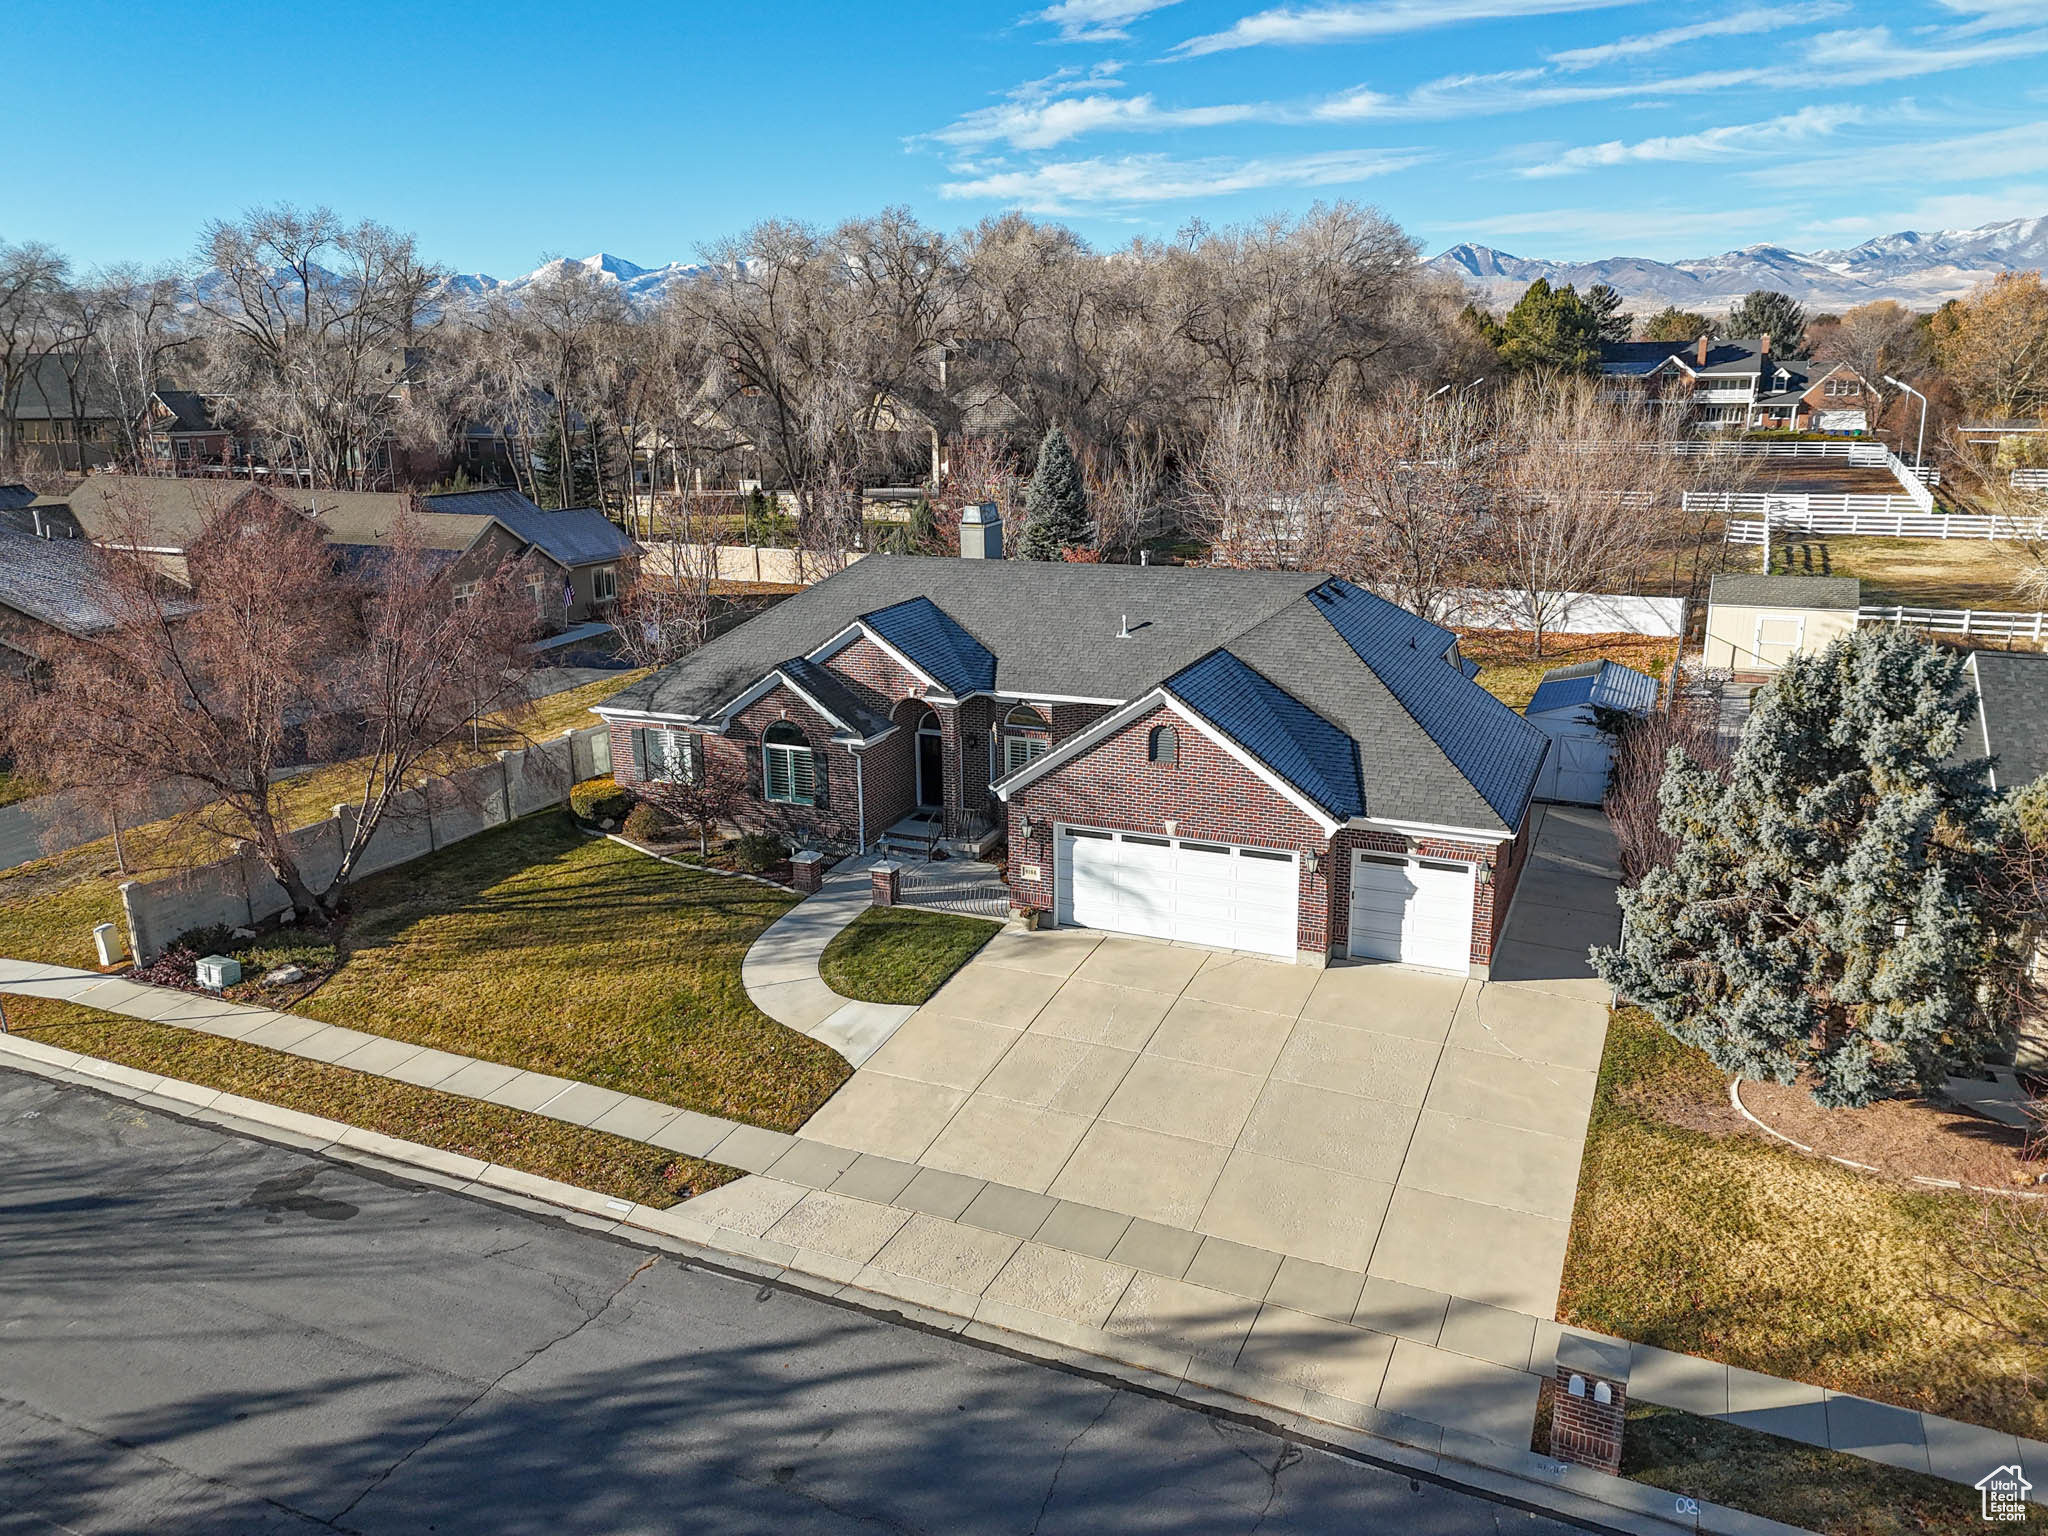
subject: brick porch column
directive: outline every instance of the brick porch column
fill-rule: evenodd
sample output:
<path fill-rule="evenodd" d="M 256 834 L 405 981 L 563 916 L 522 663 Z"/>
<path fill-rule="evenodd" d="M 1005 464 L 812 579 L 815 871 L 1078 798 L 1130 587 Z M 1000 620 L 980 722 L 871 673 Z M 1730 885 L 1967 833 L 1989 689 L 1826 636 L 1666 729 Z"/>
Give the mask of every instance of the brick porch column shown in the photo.
<path fill-rule="evenodd" d="M 1555 1371 L 1551 1431 L 1551 1452 L 1554 1457 L 1616 1475 L 1620 1471 L 1630 1357 L 1626 1344 L 1567 1330 L 1560 1337 Z"/>
<path fill-rule="evenodd" d="M 791 883 L 795 889 L 806 894 L 816 893 L 822 887 L 825 865 L 823 852 L 813 849 L 798 851 L 792 856 L 791 863 L 792 872 Z"/>
<path fill-rule="evenodd" d="M 870 867 L 871 893 L 871 905 L 875 907 L 889 907 L 898 904 L 900 897 L 900 876 L 901 866 L 893 861 L 885 860 Z"/>

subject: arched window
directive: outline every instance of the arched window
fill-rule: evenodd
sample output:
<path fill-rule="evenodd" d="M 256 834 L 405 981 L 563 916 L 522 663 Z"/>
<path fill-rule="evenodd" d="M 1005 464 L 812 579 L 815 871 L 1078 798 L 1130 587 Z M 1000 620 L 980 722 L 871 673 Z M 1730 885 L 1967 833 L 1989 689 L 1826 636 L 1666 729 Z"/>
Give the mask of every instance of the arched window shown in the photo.
<path fill-rule="evenodd" d="M 1018 771 L 1049 749 L 1051 728 L 1045 716 L 1031 706 L 1020 704 L 1011 709 L 1003 720 L 1001 728 L 1001 772 L 1005 776 Z"/>
<path fill-rule="evenodd" d="M 763 775 L 764 797 L 767 801 L 809 806 L 816 803 L 816 780 L 813 753 L 801 730 L 786 721 L 780 721 L 768 727 L 763 736 Z"/>
<path fill-rule="evenodd" d="M 1171 725 L 1160 725 L 1151 730 L 1148 740 L 1148 761 L 1171 766 L 1177 764 L 1177 733 Z"/>

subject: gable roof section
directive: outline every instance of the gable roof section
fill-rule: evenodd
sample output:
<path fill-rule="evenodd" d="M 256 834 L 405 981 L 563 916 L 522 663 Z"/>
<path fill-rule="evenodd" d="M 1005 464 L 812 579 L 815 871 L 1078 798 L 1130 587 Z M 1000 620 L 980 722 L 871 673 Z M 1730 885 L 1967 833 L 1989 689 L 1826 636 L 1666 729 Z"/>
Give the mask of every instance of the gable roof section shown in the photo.
<path fill-rule="evenodd" d="M 1441 777 L 1444 766 L 1455 772 L 1508 831 L 1518 827 L 1529 803 L 1548 742 L 1542 732 L 1463 673 L 1444 656 L 1456 637 L 1451 632 L 1341 579 L 1333 579 L 1309 594 L 1309 601 L 1392 696 L 1424 739 L 1409 742 L 1412 769 L 1423 797 L 1456 802 L 1456 787 Z"/>
<path fill-rule="evenodd" d="M 1958 755 L 1970 759 L 1981 751 L 1991 757 L 1990 771 L 1993 787 L 2010 793 L 2048 772 L 2048 653 L 1977 651 L 1971 656 L 1971 668 L 1976 680 L 1978 741 L 1964 741 Z"/>
<path fill-rule="evenodd" d="M 475 491 L 426 496 L 421 499 L 431 512 L 493 518 L 526 543 L 534 545 L 566 567 L 576 567 L 625 558 L 635 551 L 634 541 L 598 509 L 588 507 L 546 511 L 515 490 L 494 488 Z"/>
<path fill-rule="evenodd" d="M 0 603 L 76 639 L 111 629 L 116 621 L 96 596 L 102 585 L 93 547 L 81 541 L 46 539 L 10 529 L 0 529 Z"/>
<path fill-rule="evenodd" d="M 995 656 L 927 596 L 921 595 L 862 616 L 862 622 L 948 692 L 957 697 L 994 688 L 997 667 Z"/>
<path fill-rule="evenodd" d="M 1357 750 L 1352 738 L 1228 651 L 1219 649 L 1165 681 L 1167 692 L 1240 745 L 1273 772 L 1340 821 L 1366 814 L 1366 800 L 1360 781 Z"/>
<path fill-rule="evenodd" d="M 1523 711 L 1526 716 L 1589 705 L 1640 713 L 1654 706 L 1658 692 L 1658 682 L 1648 674 L 1606 659 L 1548 670 Z"/>
<path fill-rule="evenodd" d="M 1720 573 L 1710 579 L 1709 604 L 1793 609 L 1854 611 L 1860 607 L 1861 596 L 1859 577 L 1778 576 L 1749 573 Z"/>

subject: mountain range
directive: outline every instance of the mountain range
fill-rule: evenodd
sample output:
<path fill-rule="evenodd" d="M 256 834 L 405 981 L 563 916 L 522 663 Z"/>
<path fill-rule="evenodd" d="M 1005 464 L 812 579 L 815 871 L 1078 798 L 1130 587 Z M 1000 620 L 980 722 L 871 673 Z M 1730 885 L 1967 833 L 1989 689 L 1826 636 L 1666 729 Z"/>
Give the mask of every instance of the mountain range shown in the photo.
<path fill-rule="evenodd" d="M 1778 245 L 1759 244 L 1715 256 L 1671 262 L 1624 256 L 1578 263 L 1518 257 L 1484 245 L 1461 243 L 1428 260 L 1427 268 L 1459 278 L 1491 303 L 1511 303 L 1535 279 L 1574 284 L 1581 292 L 1593 284 L 1608 283 L 1636 310 L 1672 305 L 1704 313 L 1725 312 L 1752 289 L 1782 290 L 1811 309 L 1836 310 L 1887 298 L 1917 309 L 1930 309 L 1964 294 L 1998 272 L 2048 267 L 2048 216 L 2002 222 L 1973 229 L 1893 233 L 1846 249 L 1797 252 Z"/>
<path fill-rule="evenodd" d="M 657 268 L 644 268 L 619 257 L 602 252 L 580 259 L 557 258 L 528 273 L 503 280 L 484 274 L 459 274 L 450 278 L 442 291 L 446 294 L 479 297 L 500 291 L 512 294 L 577 268 L 607 285 L 614 285 L 636 306 L 655 303 L 670 284 L 710 270 L 703 264 L 670 263 Z"/>

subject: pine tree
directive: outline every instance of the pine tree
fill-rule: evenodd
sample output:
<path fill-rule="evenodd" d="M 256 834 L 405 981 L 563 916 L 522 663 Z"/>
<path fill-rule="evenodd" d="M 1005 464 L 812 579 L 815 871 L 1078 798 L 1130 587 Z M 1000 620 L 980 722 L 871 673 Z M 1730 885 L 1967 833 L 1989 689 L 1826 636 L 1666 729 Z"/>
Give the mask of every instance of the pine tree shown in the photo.
<path fill-rule="evenodd" d="M 1623 295 L 1607 283 L 1593 284 L 1586 293 L 1584 302 L 1589 311 L 1595 316 L 1600 340 L 1608 342 L 1619 342 L 1629 339 L 1632 327 L 1632 317 L 1623 310 Z"/>
<path fill-rule="evenodd" d="M 1597 372 L 1600 360 L 1601 316 L 1569 285 L 1554 289 L 1541 277 L 1531 284 L 1502 322 L 1499 349 L 1504 362 L 1514 369 L 1586 374 Z"/>
<path fill-rule="evenodd" d="M 1677 842 L 1674 856 L 1620 894 L 1625 923 L 1620 946 L 1593 952 L 1594 969 L 1677 1038 L 1702 1048 L 1724 1072 L 1787 1084 L 1806 1076 L 1823 1107 L 1854 1106 L 1937 1088 L 1947 1074 L 1974 1069 L 2010 1042 L 2012 986 L 2020 965 L 2017 929 L 1998 906 L 1999 869 L 2016 844 L 2015 817 L 1988 786 L 1982 763 L 1953 760 L 1963 736 L 1963 653 L 1929 646 L 1895 630 L 1862 630 L 1788 663 L 1759 697 L 1725 777 L 1674 748 L 1659 795 L 1661 828 Z"/>
<path fill-rule="evenodd" d="M 1064 432 L 1057 426 L 1049 429 L 1041 445 L 1038 461 L 1025 493 L 1026 522 L 1019 545 L 1020 557 L 1035 560 L 1060 560 L 1067 549 L 1087 546 L 1093 539 L 1093 529 L 1079 465 Z"/>
<path fill-rule="evenodd" d="M 1767 335 L 1771 338 L 1773 355 L 1800 359 L 1807 354 L 1806 340 L 1807 316 L 1803 308 L 1787 294 L 1772 290 L 1754 290 L 1730 311 L 1726 332 L 1732 336 L 1751 338 Z"/>
<path fill-rule="evenodd" d="M 534 481 L 538 503 L 548 510 L 594 505 L 597 499 L 597 481 L 595 455 L 588 438 L 572 446 L 566 445 L 558 427 L 540 445 L 535 455 Z"/>

